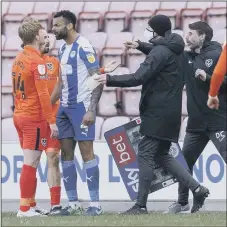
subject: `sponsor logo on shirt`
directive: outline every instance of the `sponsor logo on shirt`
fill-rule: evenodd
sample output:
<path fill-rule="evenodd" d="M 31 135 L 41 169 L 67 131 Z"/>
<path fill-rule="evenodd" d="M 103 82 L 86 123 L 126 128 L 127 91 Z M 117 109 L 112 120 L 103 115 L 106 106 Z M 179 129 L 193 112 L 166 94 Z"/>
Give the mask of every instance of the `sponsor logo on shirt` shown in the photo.
<path fill-rule="evenodd" d="M 91 63 L 91 64 L 95 62 L 95 56 L 91 53 L 86 55 L 89 63 Z"/>
<path fill-rule="evenodd" d="M 46 74 L 46 69 L 45 65 L 38 65 L 38 71 L 40 75 L 42 75 Z"/>

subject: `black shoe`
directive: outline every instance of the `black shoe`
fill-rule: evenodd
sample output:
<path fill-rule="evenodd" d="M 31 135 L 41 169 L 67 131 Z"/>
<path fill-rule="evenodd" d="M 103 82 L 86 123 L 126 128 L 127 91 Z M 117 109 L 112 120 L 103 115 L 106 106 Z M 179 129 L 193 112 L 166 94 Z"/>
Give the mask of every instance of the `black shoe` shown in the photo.
<path fill-rule="evenodd" d="M 60 206 L 56 206 L 52 207 L 49 213 L 49 216 L 68 216 L 69 214 L 69 212 L 68 212 L 61 208 L 63 207 L 59 205 Z"/>
<path fill-rule="evenodd" d="M 199 210 L 204 204 L 205 199 L 207 198 L 210 193 L 208 189 L 207 188 L 203 186 L 199 186 L 199 188 L 195 190 L 193 197 L 193 205 L 191 211 L 191 213 L 195 213 L 195 212 L 199 211 Z"/>
<path fill-rule="evenodd" d="M 146 207 L 142 207 L 136 204 L 134 206 L 125 212 L 121 213 L 124 215 L 137 215 L 144 214 L 148 214 L 148 212 Z"/>

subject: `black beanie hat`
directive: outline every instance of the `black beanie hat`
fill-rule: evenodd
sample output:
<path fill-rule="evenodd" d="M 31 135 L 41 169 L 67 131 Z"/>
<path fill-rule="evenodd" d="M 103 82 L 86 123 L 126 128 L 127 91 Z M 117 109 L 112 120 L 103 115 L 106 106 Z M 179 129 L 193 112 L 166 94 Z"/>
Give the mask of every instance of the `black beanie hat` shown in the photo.
<path fill-rule="evenodd" d="M 159 35 L 164 37 L 166 31 L 171 30 L 171 22 L 169 18 L 170 17 L 168 17 L 164 15 L 156 15 L 154 16 L 150 19 L 148 23 L 149 25 L 154 31 L 155 32 Z"/>

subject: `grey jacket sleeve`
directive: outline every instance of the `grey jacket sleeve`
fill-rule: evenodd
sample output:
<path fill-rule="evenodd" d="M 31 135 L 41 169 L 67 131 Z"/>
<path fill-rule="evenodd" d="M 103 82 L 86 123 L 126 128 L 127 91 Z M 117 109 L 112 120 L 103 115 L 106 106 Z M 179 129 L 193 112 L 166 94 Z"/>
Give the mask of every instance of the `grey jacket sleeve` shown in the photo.
<path fill-rule="evenodd" d="M 144 62 L 141 64 L 139 68 L 135 73 L 122 75 L 112 75 L 114 76 L 107 75 L 107 83 L 106 85 L 110 87 L 133 87 L 141 85 L 145 83 L 152 78 L 154 78 L 164 67 L 167 60 L 166 52 L 165 47 L 161 46 L 156 46 L 156 47 L 152 49 L 152 50 L 146 58 Z"/>
<path fill-rule="evenodd" d="M 153 44 L 150 43 L 142 42 L 138 40 L 139 41 L 135 41 L 138 42 L 139 45 L 137 49 L 138 50 L 140 51 L 146 55 L 148 55 L 152 49 L 153 48 Z"/>

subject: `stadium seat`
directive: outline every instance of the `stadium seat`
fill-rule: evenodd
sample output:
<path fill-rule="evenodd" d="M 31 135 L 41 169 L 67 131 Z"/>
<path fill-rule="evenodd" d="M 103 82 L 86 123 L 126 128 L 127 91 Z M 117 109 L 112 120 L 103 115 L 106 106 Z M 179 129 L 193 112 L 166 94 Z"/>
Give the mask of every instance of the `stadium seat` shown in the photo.
<path fill-rule="evenodd" d="M 55 35 L 51 33 L 48 33 L 50 44 L 50 50 L 54 48 L 56 39 Z"/>
<path fill-rule="evenodd" d="M 188 32 L 189 28 L 188 27 L 189 24 L 199 21 L 203 19 L 203 15 L 204 11 L 201 9 L 183 9 L 181 12 L 180 19 L 181 17 L 181 28 L 183 31 L 184 35 Z"/>
<path fill-rule="evenodd" d="M 109 10 L 110 4 L 110 2 L 98 2 L 94 1 L 96 2 L 85 2 L 84 9 L 83 7 L 83 12 L 98 12 L 102 14 L 103 16 L 105 12 Z"/>
<path fill-rule="evenodd" d="M 32 13 L 35 3 L 36 2 L 12 2 L 10 5 L 8 12 L 8 14 L 24 14 L 25 16 L 29 14 L 30 13 Z"/>
<path fill-rule="evenodd" d="M 2 43 L 1 45 L 2 51 L 4 49 L 5 41 L 6 40 L 5 35 L 2 35 L 2 40 L 1 38 Z"/>
<path fill-rule="evenodd" d="M 115 33 L 122 32 L 126 30 L 128 25 L 127 23 L 128 21 L 127 14 L 123 11 L 119 11 L 115 12 L 115 11 L 113 12 L 107 12 L 104 17 L 104 30 L 107 34 L 111 34 L 111 35 Z"/>
<path fill-rule="evenodd" d="M 107 118 L 104 122 L 102 128 L 101 136 L 101 140 L 105 140 L 104 133 L 112 129 L 127 123 L 130 122 L 130 118 L 125 116 L 114 116 L 116 117 Z"/>
<path fill-rule="evenodd" d="M 181 125 L 179 136 L 179 141 L 182 142 L 184 141 L 184 138 L 186 134 L 186 130 L 188 119 L 188 117 L 184 118 L 184 119 Z"/>
<path fill-rule="evenodd" d="M 14 56 L 13 58 L 7 58 L 3 57 L 2 60 L 2 86 L 6 86 L 11 87 L 12 85 L 11 70 L 12 72 L 12 64 L 14 60 Z M 11 91 L 12 93 L 12 88 Z"/>
<path fill-rule="evenodd" d="M 2 8 L 1 6 L 2 15 L 3 15 L 7 13 L 8 13 L 9 5 L 10 7 L 10 2 L 4 2 L 6 1 L 2 2 L 1 3 Z"/>
<path fill-rule="evenodd" d="M 59 2 L 36 2 L 32 13 L 30 16 L 40 21 L 40 22 L 45 29 L 47 29 L 47 31 L 51 31 L 52 18 L 53 14 L 54 13 L 58 11 L 59 6 Z"/>
<path fill-rule="evenodd" d="M 108 37 L 106 45 L 102 52 L 102 65 L 104 65 L 111 61 L 112 60 L 116 60 L 118 64 L 122 64 L 124 67 L 125 63 L 125 49 L 123 44 L 125 41 L 132 40 L 132 33 L 126 32 L 121 32 L 123 33 L 118 33 L 110 35 Z"/>
<path fill-rule="evenodd" d="M 178 12 L 184 8 L 186 8 L 186 4 L 185 0 L 184 2 L 171 2 L 165 1 L 167 2 L 162 1 L 164 2 L 161 2 L 160 7 L 160 9 L 174 9 Z"/>
<path fill-rule="evenodd" d="M 25 15 L 21 14 L 6 14 L 3 18 L 3 23 L 4 33 L 6 36 L 7 37 L 18 35 L 18 30 L 19 26 L 25 17 Z"/>
<path fill-rule="evenodd" d="M 104 119 L 102 117 L 98 116 L 96 117 L 95 130 L 95 140 L 100 140 L 101 138 L 101 131 L 102 125 L 104 121 Z"/>
<path fill-rule="evenodd" d="M 188 115 L 187 108 L 187 99 L 186 90 L 183 90 L 182 101 L 182 115 L 184 116 Z"/>
<path fill-rule="evenodd" d="M 6 119 L 2 119 L 2 141 L 5 142 L 13 141 L 18 142 L 19 140 L 19 138 L 15 127 L 13 122 L 13 118 L 4 118 Z"/>
<path fill-rule="evenodd" d="M 3 49 L 2 56 L 5 57 L 15 57 L 18 52 L 18 51 L 22 50 L 21 46 L 22 42 L 20 38 L 17 36 L 8 36 L 8 37 L 5 42 L 4 51 Z"/>
<path fill-rule="evenodd" d="M 127 51 L 127 65 L 130 71 L 130 72 L 134 73 L 139 68 L 140 64 L 144 62 L 146 56 L 141 52 L 135 49 L 131 49 Z"/>
<path fill-rule="evenodd" d="M 104 16 L 104 29 L 108 34 L 112 34 L 120 32 L 125 31 L 128 29 L 128 24 L 129 16 L 130 12 L 134 10 L 135 4 L 135 2 L 121 2 L 119 8 L 119 2 L 111 2 L 109 9 L 110 10 L 106 12 Z"/>
<path fill-rule="evenodd" d="M 59 2 L 36 2 L 32 13 L 38 14 L 42 14 L 43 13 L 49 14 L 53 13 L 58 12 L 59 6 Z"/>
<path fill-rule="evenodd" d="M 63 40 L 56 40 L 54 44 L 53 48 L 50 53 L 50 54 L 54 56 L 58 56 L 58 54 L 59 48 L 66 42 Z"/>
<path fill-rule="evenodd" d="M 130 17 L 129 28 L 133 35 L 136 36 L 141 36 L 141 34 L 143 34 L 145 29 L 148 25 L 148 21 L 151 16 L 152 16 L 153 12 L 150 10 L 142 10 L 140 11 L 132 11 L 130 15 Z"/>
<path fill-rule="evenodd" d="M 226 7 L 221 7 L 219 8 L 208 8 L 205 13 L 206 21 L 210 26 L 216 30 L 217 29 L 221 29 L 226 28 L 226 22 L 227 18 L 226 17 L 227 13 L 226 11 Z"/>
<path fill-rule="evenodd" d="M 172 29 L 172 32 L 178 34 L 183 37 L 183 35 L 184 35 L 182 30 L 178 29 L 174 29 L 173 31 Z"/>
<path fill-rule="evenodd" d="M 12 117 L 13 113 L 12 109 L 13 103 L 13 98 L 11 94 L 2 94 L 2 118 L 5 118 Z"/>
<path fill-rule="evenodd" d="M 179 27 L 179 15 L 177 10 L 173 9 L 159 9 L 155 11 L 155 15 L 163 14 L 164 15 L 168 16 L 170 18 L 172 25 L 172 29 L 176 29 L 174 28 Z"/>
<path fill-rule="evenodd" d="M 212 7 L 215 7 L 213 8 L 218 7 L 226 7 L 226 1 L 213 1 L 212 3 Z"/>
<path fill-rule="evenodd" d="M 157 9 L 161 8 L 160 7 L 161 2 L 155 2 L 151 1 L 143 2 L 137 1 L 135 7 L 135 9 L 133 10 L 138 11 L 146 10 L 155 11 Z"/>
<path fill-rule="evenodd" d="M 99 102 L 99 106 L 98 111 L 99 115 L 104 116 L 113 116 L 118 114 L 118 110 L 115 105 L 120 101 L 120 96 L 121 88 L 111 87 L 104 86 L 103 92 Z M 124 67 L 119 67 L 113 72 L 108 74 L 113 75 L 118 75 L 127 74 L 129 73 L 129 69 Z"/>
<path fill-rule="evenodd" d="M 190 9 L 193 8 L 191 9 L 199 8 L 205 10 L 205 9 L 210 7 L 212 6 L 212 2 L 210 1 L 200 1 L 202 2 L 198 1 L 199 2 L 195 1 L 188 1 L 187 4 L 186 8 Z"/>
<path fill-rule="evenodd" d="M 95 49 L 96 49 L 100 52 L 105 47 L 107 39 L 107 34 L 103 32 L 95 32 L 97 33 L 93 33 L 87 36 L 86 38 L 88 38 L 88 39 Z"/>
<path fill-rule="evenodd" d="M 111 2 L 85 2 L 84 9 L 82 10 L 84 11 L 79 13 L 79 19 L 78 17 L 79 23 L 79 32 L 84 35 L 89 34 L 100 31 L 102 31 L 103 27 L 103 17 L 106 11 L 108 11 L 110 3 Z"/>
<path fill-rule="evenodd" d="M 117 108 L 115 106 L 117 103 L 117 96 L 116 92 L 117 89 L 112 90 L 106 89 L 104 89 L 101 97 L 99 102 L 98 109 L 98 115 L 103 116 L 112 116 L 117 115 Z"/>
<path fill-rule="evenodd" d="M 215 30 L 214 34 L 213 35 L 213 39 L 211 39 L 220 43 L 221 45 L 225 44 L 223 43 L 226 42 L 226 32 L 227 32 L 226 28 L 222 29 L 219 29 Z"/>
<path fill-rule="evenodd" d="M 77 17 L 78 18 L 79 13 L 83 11 L 84 6 L 85 2 L 62 2 L 64 1 L 60 2 L 59 8 L 58 11 L 65 10 L 71 10 Z"/>
<path fill-rule="evenodd" d="M 121 2 L 119 6 L 119 2 L 116 2 L 112 1 L 109 7 L 109 11 L 119 11 L 119 8 L 122 12 L 123 11 L 129 14 L 129 13 L 135 9 L 135 2 Z"/>
<path fill-rule="evenodd" d="M 78 23 L 78 31 L 83 35 L 88 35 L 92 33 L 97 32 L 101 30 L 102 18 L 100 13 L 98 12 L 82 12 L 79 14 Z"/>
<path fill-rule="evenodd" d="M 141 86 L 137 86 L 139 87 L 124 88 L 122 91 L 122 98 L 124 110 L 124 114 L 128 116 L 138 116 L 139 114 L 139 105 L 141 94 Z"/>
<path fill-rule="evenodd" d="M 23 19 L 30 13 L 32 12 L 34 6 L 34 2 L 11 2 L 8 12 L 4 17 L 3 19 L 4 21 L 4 27 L 5 35 L 8 37 L 12 35 L 18 35 L 18 28 Z"/>

